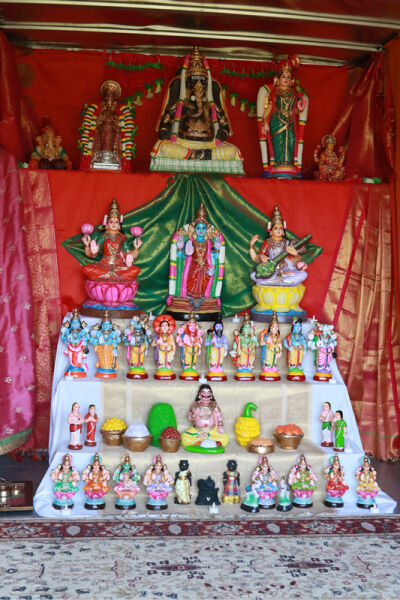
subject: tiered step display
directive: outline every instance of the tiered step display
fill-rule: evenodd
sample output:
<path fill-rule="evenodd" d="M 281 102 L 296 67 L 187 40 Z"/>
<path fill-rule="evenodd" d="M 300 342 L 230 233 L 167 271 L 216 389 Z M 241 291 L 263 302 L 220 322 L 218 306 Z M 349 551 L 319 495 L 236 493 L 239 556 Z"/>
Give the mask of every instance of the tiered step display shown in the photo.
<path fill-rule="evenodd" d="M 284 351 L 279 363 L 281 382 L 264 382 L 259 380 L 261 350 L 257 349 L 255 382 L 235 381 L 232 361 L 229 355 L 225 358 L 224 367 L 227 377 L 226 382 L 210 382 L 216 400 L 221 408 L 225 431 L 229 436 L 229 443 L 223 454 L 193 454 L 181 447 L 177 453 L 163 453 L 160 448 L 150 445 L 144 452 L 130 453 L 131 460 L 143 477 L 156 454 L 160 453 L 173 477 L 179 469 L 179 460 L 188 459 L 192 475 L 192 503 L 188 505 L 175 505 L 173 491 L 167 498 L 168 510 L 158 514 L 205 518 L 209 513 L 208 507 L 194 505 L 198 490 L 196 484 L 199 479 L 211 476 L 222 494 L 222 477 L 229 459 L 237 459 L 242 497 L 260 458 L 237 444 L 234 433 L 235 420 L 242 415 L 245 404 L 250 401 L 259 406 L 255 414 L 260 423 L 262 436 L 273 439 L 273 431 L 279 425 L 294 423 L 302 428 L 304 437 L 297 450 L 282 450 L 275 442 L 275 451 L 267 455 L 270 463 L 279 476 L 287 476 L 300 453 L 304 453 L 313 470 L 319 476 L 318 487 L 313 496 L 313 507 L 306 509 L 294 508 L 287 517 L 328 514 L 334 515 L 365 514 L 366 510 L 357 507 L 355 472 L 363 455 L 361 440 L 348 393 L 335 361 L 331 364 L 333 379 L 330 383 L 314 381 L 313 351 L 307 350 L 303 364 L 306 382 L 287 382 L 287 370 Z M 79 481 L 79 491 L 74 498 L 74 508 L 66 512 L 53 509 L 53 482 L 49 474 L 61 461 L 66 451 L 72 455 L 73 465 L 80 473 L 87 467 L 95 452 L 100 453 L 104 465 L 113 473 L 127 450 L 124 446 L 111 447 L 103 443 L 100 431 L 103 422 L 110 417 L 123 418 L 128 425 L 137 420 L 146 424 L 150 409 L 156 402 L 168 402 L 174 407 L 179 431 L 183 432 L 191 426 L 187 417 L 190 406 L 196 396 L 200 382 L 180 381 L 179 376 L 181 369 L 179 347 L 174 358 L 174 368 L 177 378 L 173 381 L 158 381 L 154 379 L 154 349 L 150 348 L 144 364 L 150 378 L 143 380 L 127 379 L 126 347 L 121 344 L 119 348 L 117 378 L 107 381 L 94 378 L 96 358 L 92 345 L 88 357 L 88 373 L 85 379 L 66 380 L 63 374 L 69 362 L 64 354 L 65 346 L 59 339 L 54 373 L 49 446 L 50 466 L 38 489 L 34 499 L 34 507 L 39 516 L 52 518 L 111 517 L 122 514 L 115 507 L 116 496 L 113 492 L 114 483 L 110 481 L 110 492 L 105 496 L 106 508 L 96 513 L 84 508 L 85 496 L 83 490 L 84 482 Z M 338 455 L 345 470 L 345 479 L 349 489 L 344 496 L 344 508 L 329 508 L 324 505 L 325 487 L 324 470 L 328 465 L 334 449 L 321 447 L 322 437 L 320 415 L 324 402 L 330 402 L 333 411 L 342 410 L 347 426 L 346 450 Z M 90 404 L 95 404 L 99 422 L 96 432 L 96 446 L 75 451 L 68 450 L 69 430 L 67 419 L 73 402 L 78 402 L 83 416 L 87 413 Z M 139 515 L 151 515 L 145 508 L 148 497 L 141 481 L 141 490 L 136 497 L 136 510 L 129 511 L 129 518 Z M 380 513 L 392 513 L 397 504 L 381 490 L 375 500 Z M 248 518 L 248 514 L 240 509 L 240 505 L 221 504 L 218 515 Z M 224 332 L 232 346 L 233 330 L 240 327 L 242 321 L 234 322 L 232 318 L 225 318 Z M 204 345 L 198 363 L 198 372 L 205 378 L 207 371 Z M 258 512 L 255 518 L 278 518 L 282 514 L 275 510 Z M 282 339 L 288 334 L 291 326 L 280 324 L 280 331 Z M 113 320 L 123 330 L 129 325 L 129 320 Z M 303 332 L 306 336 L 313 323 L 303 323 Z M 266 327 L 264 323 L 255 323 L 256 334 Z M 90 327 L 98 321 L 93 318 L 84 318 Z M 211 323 L 200 323 L 205 334 Z"/>

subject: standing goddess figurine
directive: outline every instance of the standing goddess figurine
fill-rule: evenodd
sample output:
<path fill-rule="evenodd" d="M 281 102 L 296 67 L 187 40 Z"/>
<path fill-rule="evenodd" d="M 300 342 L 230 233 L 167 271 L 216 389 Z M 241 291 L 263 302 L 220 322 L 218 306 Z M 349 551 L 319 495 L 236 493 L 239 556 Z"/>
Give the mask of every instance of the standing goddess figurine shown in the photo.
<path fill-rule="evenodd" d="M 207 378 L 208 381 L 226 381 L 227 377 L 223 369 L 223 361 L 228 352 L 228 341 L 223 332 L 224 328 L 221 318 L 219 317 L 215 322 L 212 328 L 207 331 L 207 337 L 205 341 L 205 345 L 207 350 L 207 363 L 208 367 Z"/>
<path fill-rule="evenodd" d="M 114 506 L 118 509 L 134 509 L 136 505 L 134 497 L 140 490 L 138 483 L 141 478 L 141 476 L 136 469 L 135 465 L 131 464 L 130 457 L 127 453 L 122 459 L 121 463 L 114 472 L 113 477 L 113 481 L 117 482 L 114 488 L 114 492 L 118 496 Z"/>
<path fill-rule="evenodd" d="M 95 436 L 96 428 L 99 420 L 96 411 L 96 407 L 94 404 L 90 404 L 88 413 L 85 415 L 84 420 L 87 425 L 86 432 L 86 438 L 84 443 L 86 447 L 87 446 L 91 447 L 96 445 Z"/>
<path fill-rule="evenodd" d="M 204 332 L 197 323 L 194 312 L 192 311 L 189 316 L 188 323 L 178 328 L 176 341 L 181 350 L 181 357 L 182 371 L 180 375 L 180 379 L 185 380 L 193 380 L 197 381 L 199 379 L 199 375 L 197 371 L 197 360 L 201 353 L 201 349 Z"/>
<path fill-rule="evenodd" d="M 91 342 L 98 357 L 98 361 L 96 364 L 97 370 L 94 377 L 106 379 L 116 378 L 117 361 L 118 349 L 118 345 L 121 341 L 121 333 L 118 327 L 114 325 L 108 315 L 108 311 L 106 309 L 104 316 L 99 324 L 97 324 L 91 328 Z"/>
<path fill-rule="evenodd" d="M 236 367 L 235 380 L 250 381 L 255 380 L 254 369 L 256 348 L 259 344 L 255 332 L 254 326 L 247 312 L 243 317 L 243 322 L 240 331 L 235 330 L 234 336 L 233 346 L 230 352 L 235 369 Z"/>
<path fill-rule="evenodd" d="M 344 452 L 345 446 L 345 438 L 347 435 L 347 424 L 343 417 L 343 413 L 340 409 L 335 412 L 334 424 L 333 422 L 334 432 L 334 440 L 335 438 L 334 447 L 334 452 Z"/>
<path fill-rule="evenodd" d="M 148 376 L 143 365 L 145 356 L 147 355 L 151 340 L 151 333 L 146 327 L 149 318 L 148 314 L 143 316 L 136 315 L 131 318 L 130 326 L 124 330 L 122 341 L 127 348 L 127 359 L 129 367 L 127 378 L 134 379 L 146 379 Z"/>
<path fill-rule="evenodd" d="M 340 147 L 337 155 L 335 151 L 336 139 L 333 134 L 327 134 L 321 139 L 321 144 L 316 147 L 314 151 L 314 161 L 318 166 L 318 172 L 315 172 L 315 177 L 320 180 L 337 182 L 338 181 L 342 181 L 345 177 L 345 165 L 344 167 L 345 152 L 344 148 Z"/>
<path fill-rule="evenodd" d="M 237 460 L 232 459 L 227 462 L 227 470 L 223 474 L 223 493 L 221 499 L 223 503 L 236 504 L 240 503 L 240 475 L 237 469 Z"/>
<path fill-rule="evenodd" d="M 271 509 L 275 508 L 275 503 L 274 499 L 279 489 L 277 484 L 278 476 L 277 472 L 272 468 L 266 455 L 264 455 L 259 457 L 258 465 L 252 475 L 252 482 L 260 482 L 260 486 L 256 489 L 259 497 L 259 508 L 266 509 Z"/>
<path fill-rule="evenodd" d="M 335 348 L 337 345 L 337 338 L 332 325 L 322 324 L 314 319 L 314 326 L 310 331 L 308 335 L 308 347 L 315 351 L 314 359 L 317 370 L 314 375 L 313 379 L 317 381 L 328 381 L 332 378 L 331 367 L 332 358 L 336 358 Z"/>
<path fill-rule="evenodd" d="M 332 411 L 330 402 L 324 402 L 322 411 L 319 418 L 322 423 L 322 434 L 323 440 L 320 446 L 327 447 L 331 447 L 334 445 L 332 441 L 332 433 L 334 426 L 334 421 L 335 417 Z"/>
<path fill-rule="evenodd" d="M 81 378 L 86 377 L 86 373 L 88 369 L 86 361 L 86 357 L 89 351 L 87 346 L 90 338 L 89 328 L 85 322 L 80 320 L 78 309 L 74 308 L 71 320 L 65 320 L 62 325 L 60 335 L 63 342 L 67 344 L 67 348 L 64 353 L 68 357 L 70 364 L 64 374 L 66 376 L 71 376 L 75 378 Z"/>
<path fill-rule="evenodd" d="M 80 406 L 78 402 L 74 402 L 72 405 L 71 411 L 68 416 L 67 421 L 69 425 L 70 437 L 70 441 L 68 445 L 68 449 L 73 450 L 78 450 L 82 449 L 81 437 L 82 429 L 85 420 L 80 411 Z"/>
<path fill-rule="evenodd" d="M 343 500 L 342 498 L 345 492 L 349 489 L 344 480 L 344 469 L 340 463 L 339 457 L 336 453 L 329 461 L 329 466 L 325 469 L 324 474 L 327 480 L 326 489 L 326 495 L 323 503 L 327 506 L 338 508 L 343 507 Z"/>
<path fill-rule="evenodd" d="M 110 478 L 110 473 L 101 462 L 101 458 L 97 452 L 93 457 L 92 461 L 82 473 L 82 480 L 87 484 L 84 486 L 84 490 L 86 497 L 85 508 L 89 510 L 103 510 L 105 506 L 104 496 L 110 491 L 107 483 Z"/>
<path fill-rule="evenodd" d="M 171 490 L 174 481 L 167 468 L 167 465 L 163 463 L 163 459 L 159 454 L 153 458 L 152 464 L 146 472 L 143 481 L 149 496 L 149 499 L 145 507 L 150 510 L 163 510 L 168 508 L 166 498 Z"/>
<path fill-rule="evenodd" d="M 302 330 L 302 320 L 295 317 L 292 323 L 291 332 L 286 337 L 283 342 L 287 352 L 286 358 L 288 367 L 288 372 L 287 379 L 291 381 L 304 381 L 305 377 L 302 366 L 304 355 L 307 348 L 307 342 Z"/>
<path fill-rule="evenodd" d="M 265 381 L 279 381 L 281 378 L 277 368 L 277 362 L 282 354 L 282 340 L 280 335 L 278 317 L 274 311 L 268 329 L 263 329 L 260 334 L 261 360 L 262 371 L 260 374 L 260 380 Z"/>
<path fill-rule="evenodd" d="M 376 494 L 381 490 L 376 480 L 376 472 L 371 463 L 370 459 L 366 454 L 362 459 L 361 464 L 357 469 L 355 475 L 359 485 L 356 486 L 357 496 L 357 506 L 361 508 L 370 508 L 374 503 Z"/>
<path fill-rule="evenodd" d="M 317 488 L 316 483 L 318 479 L 317 475 L 312 470 L 308 464 L 305 455 L 301 454 L 298 459 L 297 463 L 292 468 L 288 478 L 288 482 L 291 486 L 294 495 L 293 506 L 301 508 L 305 508 L 312 507 L 313 503 L 311 498 L 314 492 Z"/>
<path fill-rule="evenodd" d="M 192 477 L 191 473 L 189 469 L 189 464 L 188 460 L 179 460 L 179 471 L 176 472 L 175 477 L 175 504 L 190 504 L 191 500 L 190 488 L 192 483 Z"/>
<path fill-rule="evenodd" d="M 51 479 L 56 483 L 53 487 L 53 492 L 57 499 L 53 503 L 53 507 L 59 510 L 67 508 L 71 509 L 74 505 L 72 498 L 77 493 L 78 489 L 77 483 L 80 478 L 79 472 L 72 466 L 72 458 L 70 454 L 65 454 L 62 459 L 62 463 L 57 465 L 57 467 L 51 471 Z"/>
<path fill-rule="evenodd" d="M 176 347 L 173 335 L 176 325 L 175 320 L 169 315 L 164 314 L 155 318 L 153 324 L 153 328 L 155 332 L 155 336 L 152 345 L 155 349 L 155 360 L 157 368 L 154 378 L 160 380 L 172 380 L 176 378 L 176 376 L 172 369 L 172 363 L 175 355 Z"/>

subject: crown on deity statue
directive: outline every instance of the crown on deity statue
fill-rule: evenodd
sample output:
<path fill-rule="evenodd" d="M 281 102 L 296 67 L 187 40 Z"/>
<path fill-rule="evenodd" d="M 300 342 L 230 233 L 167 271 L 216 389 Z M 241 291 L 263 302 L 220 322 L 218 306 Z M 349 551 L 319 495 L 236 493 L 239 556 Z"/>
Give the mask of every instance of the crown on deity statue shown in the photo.
<path fill-rule="evenodd" d="M 110 91 L 116 99 L 120 97 L 122 92 L 122 91 L 121 87 L 119 83 L 113 80 L 106 80 L 101 84 L 100 89 L 100 93 L 103 98 L 106 95 L 107 91 Z"/>
<path fill-rule="evenodd" d="M 327 134 L 325 135 L 324 135 L 321 141 L 321 145 L 325 148 L 326 147 L 328 143 L 333 143 L 335 146 L 336 142 L 336 139 L 334 135 L 332 134 Z"/>
<path fill-rule="evenodd" d="M 110 204 L 110 207 L 108 212 L 104 217 L 103 221 L 103 225 L 106 226 L 109 219 L 113 217 L 119 218 L 118 219 L 121 224 L 123 221 L 123 215 L 120 213 L 119 206 L 115 198 L 114 198 Z"/>
<path fill-rule="evenodd" d="M 202 202 L 199 208 L 196 213 L 195 224 L 199 222 L 203 222 L 207 224 L 208 224 L 207 217 L 207 213 L 205 207 L 203 203 Z"/>
<path fill-rule="evenodd" d="M 279 323 L 276 311 L 274 311 L 272 315 L 270 323 L 270 328 L 272 325 L 276 325 L 279 326 Z"/>
<path fill-rule="evenodd" d="M 189 58 L 189 63 L 187 71 L 187 78 L 191 77 L 194 78 L 206 78 L 207 74 L 206 69 L 204 65 L 204 58 L 201 54 L 198 46 L 194 46 Z"/>
<path fill-rule="evenodd" d="M 274 226 L 278 223 L 282 225 L 285 230 L 286 228 L 286 222 L 285 222 L 277 205 L 275 205 L 272 215 L 271 221 L 268 222 L 267 227 L 267 231 L 271 231 Z"/>

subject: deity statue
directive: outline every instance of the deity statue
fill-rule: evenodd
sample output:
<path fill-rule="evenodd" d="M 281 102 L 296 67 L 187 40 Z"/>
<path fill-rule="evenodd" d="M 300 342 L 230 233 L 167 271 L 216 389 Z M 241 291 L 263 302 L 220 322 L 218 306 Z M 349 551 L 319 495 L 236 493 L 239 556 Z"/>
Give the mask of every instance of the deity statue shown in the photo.
<path fill-rule="evenodd" d="M 256 378 L 253 372 L 254 368 L 256 347 L 258 347 L 259 343 L 256 336 L 254 326 L 247 312 L 243 317 L 242 325 L 239 331 L 237 330 L 234 331 L 234 338 L 232 350 L 230 352 L 233 364 L 236 369 L 235 379 L 240 381 L 252 381 Z"/>
<path fill-rule="evenodd" d="M 100 94 L 102 98 L 101 104 L 92 103 L 85 106 L 81 114 L 82 122 L 80 129 L 80 138 L 78 144 L 81 153 L 80 170 L 100 169 L 105 170 L 121 170 L 125 172 L 131 172 L 131 161 L 134 156 L 135 146 L 133 141 L 136 131 L 134 123 L 134 108 L 125 103 L 118 103 L 121 93 L 121 86 L 116 81 L 108 80 L 102 83 L 100 87 Z"/>
<path fill-rule="evenodd" d="M 94 228 L 89 222 L 82 225 L 82 239 L 85 255 L 91 259 L 96 260 L 82 267 L 82 271 L 86 278 L 85 283 L 85 288 L 89 298 L 82 307 L 81 313 L 91 316 L 101 316 L 106 308 L 113 311 L 113 315 L 128 318 L 139 312 L 132 300 L 136 293 L 138 286 L 136 278 L 141 269 L 132 263 L 138 256 L 142 241 L 139 237 L 143 230 L 138 227 L 132 227 L 131 232 L 134 238 L 133 242 L 128 241 L 127 237 L 121 230 L 124 215 L 120 214 L 118 203 L 113 198 L 108 214 L 104 215 L 103 226 L 92 235 Z"/>
<path fill-rule="evenodd" d="M 82 479 L 86 484 L 84 487 L 84 491 L 86 496 L 86 500 L 84 505 L 87 510 L 103 510 L 105 506 L 104 496 L 110 491 L 107 483 L 110 478 L 110 473 L 102 463 L 101 458 L 97 452 L 92 459 L 92 463 L 87 465 L 86 469 L 82 473 Z"/>
<path fill-rule="evenodd" d="M 357 506 L 361 508 L 369 508 L 375 503 L 375 496 L 379 493 L 380 489 L 376 479 L 376 471 L 371 464 L 371 459 L 365 454 L 360 465 L 357 469 L 355 475 L 359 485 L 356 486 L 357 498 Z"/>
<path fill-rule="evenodd" d="M 261 480 L 257 479 L 250 485 L 245 488 L 245 497 L 242 503 L 240 508 L 245 511 L 254 514 L 260 511 L 259 505 L 260 499 L 258 491 L 261 487 Z"/>
<path fill-rule="evenodd" d="M 72 498 L 78 491 L 78 487 L 77 483 L 80 478 L 79 472 L 72 466 L 72 458 L 70 454 L 65 454 L 62 459 L 62 463 L 57 465 L 57 467 L 51 471 L 51 479 L 56 483 L 53 487 L 53 492 L 57 499 L 53 503 L 53 507 L 59 510 L 66 509 L 72 509 L 74 505 Z"/>
<path fill-rule="evenodd" d="M 135 496 L 140 490 L 138 483 L 141 478 L 141 476 L 136 469 L 135 465 L 131 464 L 130 457 L 127 453 L 122 459 L 121 463 L 114 472 L 113 479 L 116 483 L 114 491 L 117 496 L 115 507 L 121 510 L 126 509 L 130 510 L 136 508 Z"/>
<path fill-rule="evenodd" d="M 280 479 L 279 491 L 280 497 L 279 502 L 277 506 L 277 510 L 281 512 L 287 512 L 292 510 L 293 506 L 292 502 L 290 498 L 290 490 L 286 479 L 283 475 Z"/>
<path fill-rule="evenodd" d="M 163 510 L 168 508 L 166 498 L 171 490 L 174 480 L 170 474 L 165 463 L 160 455 L 156 455 L 153 459 L 152 463 L 146 472 L 143 481 L 144 484 L 149 497 L 146 508 L 150 510 Z"/>
<path fill-rule="evenodd" d="M 86 357 L 89 352 L 88 345 L 90 337 L 90 332 L 86 322 L 80 320 L 78 309 L 74 308 L 71 320 L 67 319 L 63 321 L 60 334 L 62 341 L 67 344 L 67 348 L 63 353 L 68 357 L 70 364 L 63 375 L 67 376 L 71 376 L 75 378 L 81 378 L 86 377 L 86 373 L 88 369 L 86 361 Z"/>
<path fill-rule="evenodd" d="M 229 440 L 229 436 L 225 433 L 221 410 L 214 397 L 211 387 L 207 384 L 202 384 L 199 388 L 197 395 L 189 410 L 188 418 L 194 425 L 190 428 L 182 433 L 182 445 L 188 450 L 192 452 L 207 453 L 222 453 Z"/>
<path fill-rule="evenodd" d="M 176 472 L 175 477 L 175 501 L 174 499 L 175 504 L 190 504 L 191 500 L 190 488 L 192 483 L 192 477 L 191 473 L 189 469 L 189 462 L 186 460 L 179 460 L 179 471 Z"/>
<path fill-rule="evenodd" d="M 69 425 L 70 437 L 70 441 L 68 445 L 68 449 L 73 450 L 78 450 L 82 449 L 81 437 L 82 429 L 85 420 L 80 411 L 80 406 L 78 402 L 74 402 L 72 405 L 71 411 L 68 416 L 67 421 Z"/>
<path fill-rule="evenodd" d="M 176 347 L 173 335 L 176 325 L 175 320 L 169 315 L 164 314 L 155 318 L 153 324 L 153 328 L 155 332 L 155 336 L 151 344 L 155 349 L 155 360 L 157 368 L 154 378 L 160 380 L 172 380 L 176 378 L 176 376 L 172 369 L 172 363 L 175 355 Z"/>
<path fill-rule="evenodd" d="M 292 468 L 288 478 L 288 482 L 291 486 L 294 495 L 293 504 L 296 507 L 302 508 L 311 507 L 313 503 L 311 498 L 314 492 L 317 488 L 316 483 L 318 479 L 317 475 L 312 470 L 308 464 L 305 456 L 302 453 L 298 458 L 297 463 Z"/>
<path fill-rule="evenodd" d="M 145 328 L 149 319 L 148 315 L 138 316 L 140 315 L 134 315 L 130 322 L 130 326 L 124 330 L 122 341 L 127 348 L 127 359 L 129 367 L 127 378 L 134 379 L 146 379 L 148 376 L 143 365 L 145 356 L 147 355 L 151 340 L 151 334 L 150 330 Z"/>
<path fill-rule="evenodd" d="M 337 337 L 334 331 L 333 325 L 323 324 L 319 323 L 315 318 L 313 319 L 314 327 L 309 331 L 308 338 L 308 347 L 314 350 L 314 360 L 317 370 L 314 375 L 313 379 L 317 381 L 325 381 L 327 382 L 332 378 L 331 365 L 332 358 L 336 357 L 335 349 L 337 345 Z"/>
<path fill-rule="evenodd" d="M 336 453 L 329 461 L 329 466 L 325 469 L 324 474 L 327 480 L 326 489 L 326 495 L 323 503 L 327 506 L 338 508 L 343 507 L 343 500 L 342 498 L 345 492 L 349 489 L 344 480 L 344 469 L 340 463 L 339 457 Z"/>
<path fill-rule="evenodd" d="M 274 311 L 268 329 L 263 329 L 260 334 L 261 360 L 262 371 L 260 374 L 260 380 L 265 381 L 279 381 L 281 378 L 277 368 L 277 363 L 282 354 L 282 340 L 280 335 L 278 317 Z"/>
<path fill-rule="evenodd" d="M 244 174 L 242 157 L 237 147 L 225 141 L 232 133 L 220 84 L 212 78 L 207 59 L 200 54 L 198 46 L 195 46 L 191 54 L 186 56 L 181 74 L 170 82 L 168 91 L 159 120 L 156 127 L 159 137 L 151 152 L 150 171 L 184 171 Z"/>
<path fill-rule="evenodd" d="M 197 360 L 201 353 L 201 349 L 203 336 L 204 333 L 197 323 L 194 312 L 192 311 L 189 316 L 188 323 L 178 328 L 176 342 L 181 349 L 181 355 L 182 371 L 180 375 L 180 379 L 187 380 L 199 380 L 199 375 L 197 371 Z"/>
<path fill-rule="evenodd" d="M 223 493 L 221 499 L 223 503 L 234 504 L 240 503 L 240 475 L 237 469 L 237 460 L 232 459 L 227 462 L 227 468 L 223 475 Z"/>
<path fill-rule="evenodd" d="M 266 455 L 259 456 L 258 465 L 252 474 L 252 482 L 260 481 L 261 485 L 256 489 L 259 497 L 259 508 L 266 509 L 271 509 L 275 508 L 275 503 L 274 499 L 279 489 L 277 484 L 278 478 L 276 471 L 272 468 Z"/>
<path fill-rule="evenodd" d="M 259 135 L 264 177 L 297 178 L 301 177 L 304 132 L 308 113 L 309 99 L 305 91 L 300 88 L 299 83 L 294 90 L 295 81 L 293 73 L 300 63 L 298 57 L 289 57 L 278 63 L 273 85 L 264 84 L 259 90 L 257 100 L 257 112 L 259 128 Z"/>
<path fill-rule="evenodd" d="M 36 138 L 37 146 L 35 146 L 30 158 L 29 167 L 32 168 L 62 170 L 72 170 L 72 163 L 67 153 L 61 144 L 62 140 L 61 136 L 57 134 L 51 122 L 49 117 L 42 117 L 41 128 L 41 134 Z"/>
<path fill-rule="evenodd" d="M 284 340 L 283 344 L 287 351 L 287 357 L 286 357 L 288 368 L 288 372 L 287 379 L 291 381 L 305 381 L 305 376 L 303 372 L 302 364 L 305 352 L 307 348 L 307 342 L 302 330 L 302 320 L 295 317 L 292 323 L 291 331 Z"/>
<path fill-rule="evenodd" d="M 332 411 L 330 402 L 324 402 L 322 411 L 319 418 L 322 423 L 322 436 L 323 440 L 320 446 L 327 447 L 331 447 L 334 445 L 332 441 L 332 434 L 334 427 L 334 421 L 335 417 Z"/>
<path fill-rule="evenodd" d="M 306 271 L 310 262 L 322 251 L 321 247 L 306 243 L 311 237 L 310 233 L 299 240 L 286 229 L 286 224 L 277 205 L 273 211 L 272 218 L 267 224 L 267 236 L 257 252 L 255 246 L 259 239 L 259 235 L 254 235 L 249 242 L 249 254 L 256 267 L 250 276 L 254 283 L 252 291 L 257 304 L 251 311 L 252 318 L 259 321 L 264 321 L 266 316 L 271 316 L 275 310 L 282 322 L 289 322 L 294 316 L 305 317 L 306 313 L 299 305 L 305 291 L 303 283 L 307 276 Z"/>
<path fill-rule="evenodd" d="M 167 312 L 176 318 L 185 319 L 190 311 L 195 311 L 199 320 L 215 320 L 220 312 L 220 298 L 224 274 L 225 248 L 225 241 L 221 232 L 207 221 L 207 214 L 203 203 L 197 211 L 195 220 L 177 230 L 173 235 L 170 252 L 169 293 L 167 300 L 168 307 Z"/>
<path fill-rule="evenodd" d="M 221 318 L 219 317 L 215 322 L 212 328 L 207 331 L 207 337 L 205 341 L 207 356 L 207 363 L 208 367 L 207 378 L 208 381 L 226 381 L 227 377 L 223 369 L 223 361 L 228 352 L 228 341 L 223 332 L 224 328 Z"/>
<path fill-rule="evenodd" d="M 85 415 L 84 420 L 87 426 L 86 429 L 86 438 L 84 442 L 85 446 L 91 447 L 96 445 L 95 436 L 96 428 L 99 420 L 96 411 L 96 406 L 90 403 L 88 413 Z"/>
<path fill-rule="evenodd" d="M 343 411 L 337 410 L 335 413 L 334 424 L 333 422 L 334 432 L 334 440 L 335 438 L 334 447 L 334 452 L 344 452 L 345 448 L 345 438 L 347 435 L 347 424 L 343 417 Z"/>
<path fill-rule="evenodd" d="M 106 379 L 116 378 L 117 361 L 118 349 L 118 345 L 121 341 L 121 332 L 117 326 L 113 324 L 106 310 L 100 323 L 94 325 L 91 329 L 91 338 L 90 340 L 93 345 L 98 358 L 96 365 L 97 369 L 94 377 Z"/>
<path fill-rule="evenodd" d="M 318 166 L 318 172 L 315 172 L 315 178 L 325 181 L 332 181 L 336 182 L 345 179 L 345 168 L 344 164 L 345 156 L 345 149 L 340 146 L 337 155 L 335 151 L 336 139 L 333 134 L 327 134 L 321 139 L 321 144 L 316 147 L 314 151 L 314 161 Z"/>

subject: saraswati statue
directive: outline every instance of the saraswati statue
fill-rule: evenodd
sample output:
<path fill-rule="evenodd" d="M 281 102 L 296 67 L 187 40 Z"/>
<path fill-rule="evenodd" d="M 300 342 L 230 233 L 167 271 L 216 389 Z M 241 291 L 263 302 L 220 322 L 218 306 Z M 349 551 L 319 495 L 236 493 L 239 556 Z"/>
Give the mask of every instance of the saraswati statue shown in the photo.
<path fill-rule="evenodd" d="M 170 82 L 168 92 L 164 102 L 162 112 L 156 127 L 159 137 L 151 152 L 150 171 L 183 171 L 243 174 L 243 160 L 238 148 L 225 140 L 232 134 L 220 84 L 212 78 L 207 59 L 200 54 L 198 46 L 195 46 L 191 54 L 186 55 L 180 76 L 176 77 Z"/>

